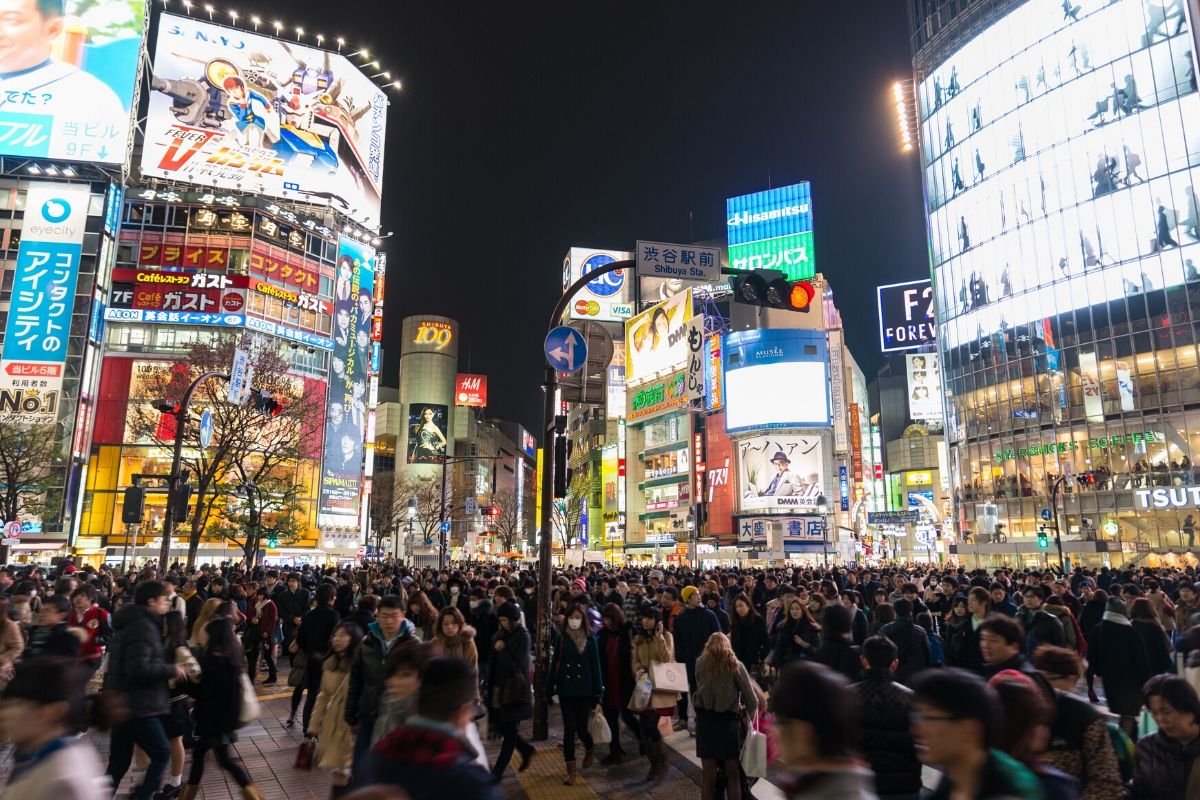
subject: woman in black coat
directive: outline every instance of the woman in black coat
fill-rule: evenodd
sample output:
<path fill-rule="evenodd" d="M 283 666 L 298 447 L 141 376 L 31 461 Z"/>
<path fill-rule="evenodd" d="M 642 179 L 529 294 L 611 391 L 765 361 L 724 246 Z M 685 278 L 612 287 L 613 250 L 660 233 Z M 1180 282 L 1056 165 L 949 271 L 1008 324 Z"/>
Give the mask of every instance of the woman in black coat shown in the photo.
<path fill-rule="evenodd" d="M 206 754 L 211 750 L 220 768 L 228 772 L 242 790 L 245 797 L 260 797 L 241 764 L 231 755 L 230 746 L 236 739 L 236 730 L 240 725 L 242 702 L 242 680 L 246 669 L 242 647 L 227 616 L 214 617 L 206 627 L 208 642 L 200 660 L 202 678 L 199 683 L 187 683 L 188 692 L 196 701 L 194 711 L 196 741 L 194 745 L 187 785 L 180 795 L 195 797 L 202 779 Z"/>
<path fill-rule="evenodd" d="M 612 737 L 608 756 L 601 760 L 602 765 L 614 765 L 622 762 L 624 753 L 620 740 L 619 720 L 623 720 L 628 728 L 633 731 L 639 746 L 639 755 L 644 754 L 644 745 L 641 740 L 638 718 L 629 709 L 635 683 L 632 667 L 630 626 L 626 621 L 622 607 L 614 603 L 608 603 L 601 611 L 602 626 L 598 634 L 598 647 L 604 690 L 602 709 L 611 731 Z"/>
<path fill-rule="evenodd" d="M 821 628 L 814 620 L 806 604 L 798 599 L 792 599 L 789 603 L 786 612 L 787 616 L 777 627 L 770 660 L 770 665 L 776 672 L 794 660 L 813 658 L 819 648 Z"/>
<path fill-rule="evenodd" d="M 761 678 L 761 664 L 770 651 L 770 641 L 765 622 L 749 598 L 744 594 L 738 594 L 733 599 L 730 605 L 732 611 L 731 620 L 731 641 L 735 655 L 753 677 Z"/>
<path fill-rule="evenodd" d="M 520 623 L 520 610 L 515 603 L 505 602 L 497 611 L 500 628 L 493 639 L 493 653 L 489 667 L 488 693 L 489 723 L 495 725 L 502 738 L 502 745 L 492 772 L 495 781 L 499 783 L 515 749 L 521 753 L 522 759 L 518 771 L 526 771 L 535 752 L 534 748 L 522 738 L 519 732 L 520 722 L 532 718 L 533 706 L 531 683 L 531 641 L 529 633 Z"/>
<path fill-rule="evenodd" d="M 1133 628 L 1137 631 L 1145 645 L 1151 674 L 1175 673 L 1174 660 L 1171 655 L 1171 649 L 1169 637 L 1159 620 L 1149 599 L 1141 597 L 1134 600 L 1130 606 L 1130 616 Z"/>
<path fill-rule="evenodd" d="M 858 647 L 852 643 L 852 618 L 848 607 L 838 604 L 826 606 L 822 631 L 822 643 L 815 656 L 816 661 L 843 675 L 849 681 L 856 681 L 862 670 Z"/>

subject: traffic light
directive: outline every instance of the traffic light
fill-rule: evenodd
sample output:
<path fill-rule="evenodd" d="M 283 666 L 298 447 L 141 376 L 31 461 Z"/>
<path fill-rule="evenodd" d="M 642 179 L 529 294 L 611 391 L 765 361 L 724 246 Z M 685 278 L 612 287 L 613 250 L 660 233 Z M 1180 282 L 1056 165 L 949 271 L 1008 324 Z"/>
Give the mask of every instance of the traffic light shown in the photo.
<path fill-rule="evenodd" d="M 570 444 L 569 439 L 564 435 L 556 435 L 554 443 L 554 491 L 553 495 L 555 499 L 564 499 L 567 495 L 567 487 L 569 482 L 568 467 Z"/>
<path fill-rule="evenodd" d="M 170 490 L 168 500 L 171 506 L 173 518 L 177 521 L 181 521 L 187 519 L 190 497 L 192 492 L 192 488 L 189 483 L 179 483 L 176 489 Z"/>
<path fill-rule="evenodd" d="M 250 398 L 252 407 L 257 411 L 268 416 L 277 417 L 281 414 L 284 408 L 284 404 L 275 399 L 271 393 L 265 389 L 256 389 L 252 388 L 250 392 Z"/>
<path fill-rule="evenodd" d="M 138 486 L 130 486 L 125 490 L 124 495 L 122 513 L 122 522 L 128 524 L 140 524 L 144 518 L 145 488 Z"/>
<path fill-rule="evenodd" d="M 1043 526 L 1038 528 L 1037 543 L 1038 547 L 1042 549 L 1048 549 L 1049 543 L 1048 534 L 1046 528 Z"/>
<path fill-rule="evenodd" d="M 270 533 L 267 538 L 267 546 L 271 548 L 278 548 L 279 544 L 279 540 L 277 534 L 273 533 Z"/>
<path fill-rule="evenodd" d="M 1088 489 L 1095 488 L 1097 482 L 1095 473 L 1092 471 L 1087 471 L 1076 476 L 1076 482 L 1081 488 Z"/>
<path fill-rule="evenodd" d="M 803 312 L 807 313 L 816 294 L 814 286 L 808 280 L 788 281 L 783 273 L 775 270 L 756 270 L 735 275 L 730 278 L 730 285 L 736 302 L 763 307 Z"/>

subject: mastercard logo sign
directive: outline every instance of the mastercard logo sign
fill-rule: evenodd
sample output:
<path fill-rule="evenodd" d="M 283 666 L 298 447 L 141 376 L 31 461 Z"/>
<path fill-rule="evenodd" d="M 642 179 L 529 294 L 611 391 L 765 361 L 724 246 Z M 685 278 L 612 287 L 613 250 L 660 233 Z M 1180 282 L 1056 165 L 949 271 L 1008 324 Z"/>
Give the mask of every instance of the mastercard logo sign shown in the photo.
<path fill-rule="evenodd" d="M 574 305 L 574 310 L 576 314 L 583 316 L 599 316 L 601 309 L 600 305 L 597 301 L 583 300 L 577 300 Z"/>

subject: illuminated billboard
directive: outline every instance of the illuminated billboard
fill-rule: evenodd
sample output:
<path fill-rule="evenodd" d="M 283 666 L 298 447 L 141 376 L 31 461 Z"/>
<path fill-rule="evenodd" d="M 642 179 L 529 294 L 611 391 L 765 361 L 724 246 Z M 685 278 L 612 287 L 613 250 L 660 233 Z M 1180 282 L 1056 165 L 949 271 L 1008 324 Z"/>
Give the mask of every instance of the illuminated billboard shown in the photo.
<path fill-rule="evenodd" d="M 739 509 L 743 511 L 770 509 L 786 509 L 817 508 L 819 496 L 824 494 L 824 472 L 821 434 L 808 435 L 760 436 L 738 441 Z"/>
<path fill-rule="evenodd" d="M 445 405 L 425 403 L 411 403 L 409 407 L 407 464 L 444 464 L 448 442 L 446 435 L 449 423 L 449 411 Z"/>
<path fill-rule="evenodd" d="M 932 282 L 928 279 L 919 280 L 877 287 L 877 302 L 880 326 L 880 340 L 882 353 L 916 348 L 936 342 L 936 323 Z"/>
<path fill-rule="evenodd" d="M 568 304 L 568 319 L 597 321 L 622 322 L 633 316 L 634 307 L 633 288 L 634 273 L 632 267 L 601 275 L 584 286 Z M 563 259 L 563 290 L 567 289 L 577 280 L 599 268 L 617 261 L 631 260 L 633 256 L 629 252 L 573 247 Z"/>
<path fill-rule="evenodd" d="M 907 389 L 910 418 L 914 420 L 942 422 L 943 416 L 941 380 L 938 355 L 934 354 L 911 354 L 906 356 Z"/>
<path fill-rule="evenodd" d="M 796 427 L 824 427 L 830 425 L 830 407 L 827 348 L 824 332 L 792 329 L 736 331 L 724 337 L 724 395 L 727 430 L 731 432 L 761 429 Z"/>
<path fill-rule="evenodd" d="M 816 275 L 813 248 L 813 227 L 810 183 L 803 182 L 792 185 L 727 199 L 727 233 L 729 266 L 734 269 L 768 269 L 781 271 L 789 280 L 810 279 Z"/>
<path fill-rule="evenodd" d="M 659 373 L 665 373 L 683 367 L 687 358 L 686 330 L 692 316 L 692 292 L 687 291 L 653 307 L 630 319 L 625 326 L 626 357 L 625 376 L 628 385 L 637 384 Z"/>
<path fill-rule="evenodd" d="M 379 222 L 388 98 L 380 88 L 344 56 L 188 17 L 164 14 L 160 17 L 141 163 L 142 175 L 331 206 L 364 225 L 376 226 Z"/>
<path fill-rule="evenodd" d="M 138 74 L 145 9 L 143 0 L 103 3 L 88 0 L 66 0 L 62 2 L 17 1 L 4 3 L 2 24 L 4 43 L 0 50 L 0 74 L 3 78 L 3 102 L 0 111 L 0 155 L 60 159 L 106 164 L 122 164 L 126 160 L 131 118 L 131 105 Z"/>
<path fill-rule="evenodd" d="M 129 309 L 194 312 L 209 314 L 240 314 L 245 308 L 249 279 L 244 275 L 230 275 L 222 273 L 175 272 L 146 269 L 115 268 L 111 272 L 112 287 L 108 306 L 113 309 Z"/>
<path fill-rule="evenodd" d="M 1130 1 L 1075 3 L 1065 15 L 1061 4 L 1018 3 L 922 76 L 917 88 L 924 176 L 940 335 L 945 350 L 967 346 L 970 360 L 996 347 L 1042 347 L 1041 321 L 1075 309 L 1142 296 L 1200 278 L 1200 206 L 1193 187 L 1200 184 L 1200 104 L 1196 90 L 1194 44 L 1185 2 Z"/>
<path fill-rule="evenodd" d="M 487 375 L 466 374 L 460 373 L 456 377 L 455 400 L 455 406 L 476 407 L 482 408 L 487 406 Z"/>
<path fill-rule="evenodd" d="M 339 242 L 333 304 L 334 309 L 333 344 L 326 405 L 325 440 L 320 497 L 320 515 L 328 522 L 331 517 L 341 521 L 335 524 L 351 524 L 357 519 L 362 488 L 362 464 L 367 425 L 367 381 L 370 325 L 374 312 L 372 296 L 376 253 L 372 247 L 344 236 Z"/>

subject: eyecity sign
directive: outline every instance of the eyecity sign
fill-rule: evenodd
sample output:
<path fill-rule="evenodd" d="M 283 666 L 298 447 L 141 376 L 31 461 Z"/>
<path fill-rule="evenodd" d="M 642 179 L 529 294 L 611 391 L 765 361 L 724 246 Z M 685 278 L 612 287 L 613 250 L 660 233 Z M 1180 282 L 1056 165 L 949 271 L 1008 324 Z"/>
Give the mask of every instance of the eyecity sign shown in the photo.
<path fill-rule="evenodd" d="M 1133 494 L 1137 500 L 1137 507 L 1144 510 L 1153 509 L 1178 508 L 1193 508 L 1200 507 L 1200 486 L 1188 486 L 1184 487 L 1165 487 L 1150 489 L 1136 489 Z"/>

